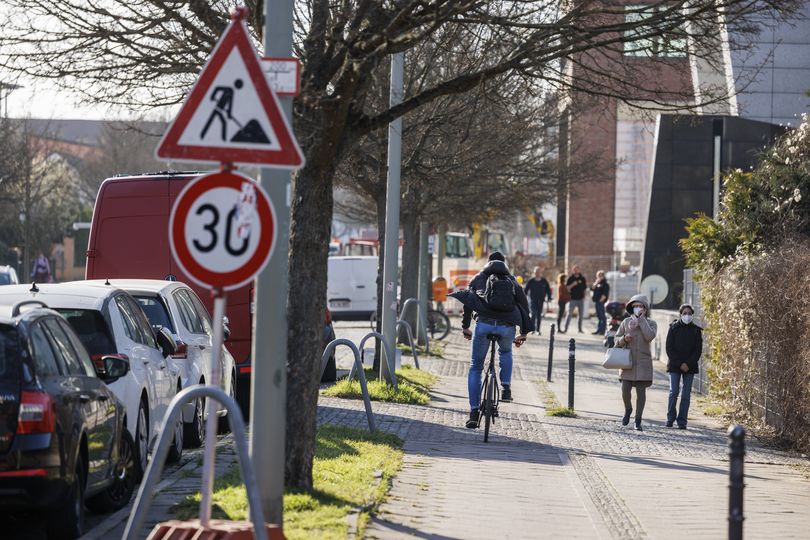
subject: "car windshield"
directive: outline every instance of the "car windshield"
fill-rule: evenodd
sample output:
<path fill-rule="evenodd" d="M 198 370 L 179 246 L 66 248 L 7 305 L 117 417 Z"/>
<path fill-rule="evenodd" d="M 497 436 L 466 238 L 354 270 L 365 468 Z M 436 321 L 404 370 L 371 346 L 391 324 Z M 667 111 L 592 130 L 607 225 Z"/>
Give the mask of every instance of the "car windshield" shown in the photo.
<path fill-rule="evenodd" d="M 6 325 L 0 325 L 0 381 L 12 381 L 17 382 L 19 379 L 19 355 L 18 334 L 14 327 Z"/>
<path fill-rule="evenodd" d="M 7 285 L 12 284 L 11 276 L 10 273 L 8 273 L 0 272 L 0 285 Z"/>
<path fill-rule="evenodd" d="M 111 337 L 107 324 L 100 312 L 96 310 L 70 309 L 57 309 L 55 310 L 62 314 L 77 334 L 90 355 L 95 356 L 113 354 L 117 353 L 114 341 Z"/>
<path fill-rule="evenodd" d="M 152 326 L 161 326 L 166 328 L 175 334 L 175 330 L 172 323 L 165 305 L 159 297 L 151 296 L 141 296 L 135 295 L 135 297 Z"/>

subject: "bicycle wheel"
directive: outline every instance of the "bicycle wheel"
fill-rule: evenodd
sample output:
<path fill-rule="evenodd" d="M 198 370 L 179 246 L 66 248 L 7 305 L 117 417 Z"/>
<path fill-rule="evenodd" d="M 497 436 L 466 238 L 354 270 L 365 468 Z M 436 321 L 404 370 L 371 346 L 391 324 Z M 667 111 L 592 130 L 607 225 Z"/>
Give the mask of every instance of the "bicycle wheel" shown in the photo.
<path fill-rule="evenodd" d="M 451 327 L 449 317 L 445 314 L 437 310 L 429 309 L 428 312 L 428 329 L 432 339 L 439 340 L 444 339 L 449 334 Z"/>
<path fill-rule="evenodd" d="M 493 408 L 494 402 L 494 379 L 490 377 L 487 378 L 486 393 L 486 398 L 484 404 L 485 425 L 484 428 L 484 443 L 488 442 L 490 426 L 494 412 Z"/>

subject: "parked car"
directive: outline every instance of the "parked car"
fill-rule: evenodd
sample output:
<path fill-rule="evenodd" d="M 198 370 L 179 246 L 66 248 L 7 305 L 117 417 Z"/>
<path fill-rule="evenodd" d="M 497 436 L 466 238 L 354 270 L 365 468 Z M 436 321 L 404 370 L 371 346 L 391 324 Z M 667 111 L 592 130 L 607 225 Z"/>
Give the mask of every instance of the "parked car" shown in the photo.
<path fill-rule="evenodd" d="M 9 285 L 18 284 L 19 282 L 17 274 L 14 268 L 10 266 L 6 265 L 4 266 L 0 266 L 0 285 Z"/>
<path fill-rule="evenodd" d="M 93 214 L 87 254 L 86 279 L 127 279 L 136 278 L 180 281 L 188 284 L 197 294 L 209 312 L 213 312 L 213 303 L 208 290 L 195 284 L 179 267 L 172 258 L 168 238 L 169 213 L 177 196 L 185 186 L 200 174 L 194 173 L 160 173 L 147 175 L 114 177 L 105 180 L 100 187 Z M 249 414 L 250 393 L 252 320 L 251 310 L 252 284 L 228 292 L 227 314 L 231 333 L 226 345 L 236 363 L 237 381 L 236 398 L 246 419 Z"/>
<path fill-rule="evenodd" d="M 84 505 L 93 511 L 106 512 L 118 510 L 129 502 L 136 483 L 135 444 L 125 425 L 126 411 L 123 404 L 106 384 L 114 384 L 129 374 L 129 363 L 117 355 L 104 355 L 94 364 L 72 327 L 56 312 L 45 308 L 43 302 L 27 300 L 10 307 L 2 306 L 0 318 L 0 513 L 39 512 L 35 519 L 47 520 L 48 538 L 78 538 L 83 532 Z"/>
<path fill-rule="evenodd" d="M 179 348 L 169 359 L 181 373 L 182 388 L 212 381 L 211 364 L 213 349 L 213 326 L 208 311 L 194 291 L 184 283 L 158 280 L 111 280 L 112 285 L 127 291 L 137 300 L 153 327 L 164 327 L 170 330 Z M 184 428 L 184 440 L 187 447 L 198 447 L 203 443 L 205 431 L 204 400 L 199 399 L 184 408 L 183 414 Z M 220 387 L 231 395 L 235 396 L 236 374 L 234 359 L 223 345 L 220 360 Z M 226 408 L 217 411 L 220 418 L 220 432 L 227 432 L 229 428 Z M 225 324 L 225 340 L 231 331 Z"/>
<path fill-rule="evenodd" d="M 327 306 L 335 320 L 342 319 L 361 319 L 366 320 L 377 310 L 377 274 L 378 258 L 374 256 L 359 257 L 339 256 L 328 258 Z"/>
<path fill-rule="evenodd" d="M 135 442 L 135 455 L 138 475 L 142 474 L 146 466 L 149 452 L 157 437 L 170 401 L 183 385 L 179 372 L 166 358 L 176 352 L 176 346 L 168 330 L 155 332 L 137 301 L 126 292 L 110 285 L 77 281 L 58 284 L 18 285 L 0 288 L 0 303 L 13 303 L 28 300 L 42 301 L 63 316 L 75 331 L 96 365 L 101 365 L 106 357 L 117 357 L 129 364 L 129 371 L 108 386 L 126 407 L 127 427 Z M 179 418 L 173 428 L 173 440 L 168 460 L 179 461 L 183 447 L 183 420 Z"/>

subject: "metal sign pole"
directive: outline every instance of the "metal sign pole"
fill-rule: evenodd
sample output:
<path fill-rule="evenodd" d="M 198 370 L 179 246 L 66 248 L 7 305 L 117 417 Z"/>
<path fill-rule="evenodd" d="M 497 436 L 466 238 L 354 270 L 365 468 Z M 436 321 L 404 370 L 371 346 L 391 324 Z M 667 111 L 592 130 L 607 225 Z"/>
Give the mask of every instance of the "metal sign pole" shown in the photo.
<path fill-rule="evenodd" d="M 200 523 L 203 528 L 207 528 L 210 524 L 211 514 L 211 503 L 214 475 L 216 436 L 218 431 L 217 416 L 218 403 L 209 398 L 206 402 L 206 427 L 200 508 Z M 226 297 L 222 289 L 214 289 L 212 293 L 214 297 L 213 346 L 211 364 L 211 375 L 208 384 L 216 388 L 220 387 L 220 374 L 221 352 L 223 344 L 223 322 L 225 311 Z"/>
<path fill-rule="evenodd" d="M 250 454 L 254 463 L 265 518 L 271 523 L 282 525 L 285 454 L 287 335 L 286 302 L 288 287 L 288 257 L 290 210 L 290 174 L 289 170 L 261 168 L 260 182 L 277 208 L 276 241 L 277 246 L 264 270 L 256 277 L 253 327 L 250 432 Z M 272 57 L 289 57 L 292 51 L 293 15 L 293 0 L 266 0 L 265 6 L 264 55 Z M 279 105 L 289 122 L 292 118 L 292 98 L 278 96 Z"/>
<path fill-rule="evenodd" d="M 387 194 L 385 224 L 382 319 L 382 332 L 388 345 L 388 350 L 395 351 L 397 312 L 397 285 L 400 203 L 400 178 L 402 119 L 398 118 L 389 124 Z M 403 95 L 403 77 L 404 53 L 398 53 L 391 56 L 390 91 L 390 105 L 394 106 L 401 103 Z M 395 359 L 388 358 L 386 362 L 381 362 L 380 375 L 382 380 L 392 381 L 393 377 L 388 372 L 388 365 L 394 365 Z"/>

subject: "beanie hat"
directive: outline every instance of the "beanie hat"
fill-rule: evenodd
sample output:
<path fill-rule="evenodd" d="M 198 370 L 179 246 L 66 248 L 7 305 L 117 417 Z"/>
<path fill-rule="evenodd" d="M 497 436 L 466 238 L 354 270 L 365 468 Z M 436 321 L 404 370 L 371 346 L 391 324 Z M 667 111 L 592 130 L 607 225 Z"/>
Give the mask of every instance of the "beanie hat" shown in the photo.
<path fill-rule="evenodd" d="M 493 251 L 489 256 L 488 260 L 492 261 L 495 260 L 505 262 L 505 258 L 503 254 L 499 251 Z"/>
<path fill-rule="evenodd" d="M 694 315 L 695 311 L 695 310 L 691 304 L 685 303 L 679 307 L 678 313 L 681 314 L 685 308 L 689 308 Z"/>

